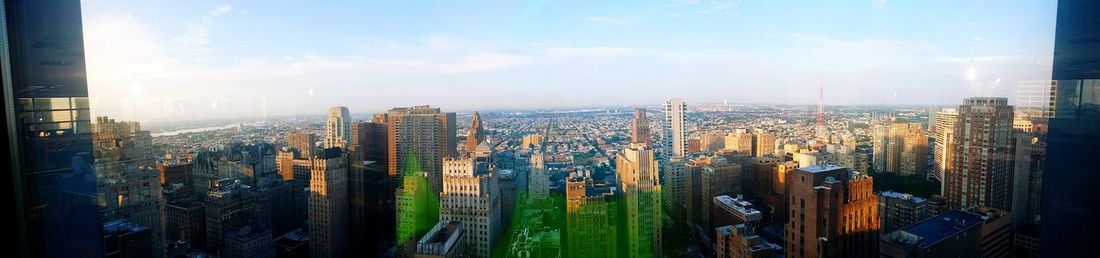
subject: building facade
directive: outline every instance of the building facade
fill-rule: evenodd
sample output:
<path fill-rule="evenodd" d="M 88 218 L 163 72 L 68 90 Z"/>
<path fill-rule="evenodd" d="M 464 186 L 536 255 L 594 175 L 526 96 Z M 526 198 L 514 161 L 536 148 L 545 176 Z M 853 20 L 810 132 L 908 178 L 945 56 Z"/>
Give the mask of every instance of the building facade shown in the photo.
<path fill-rule="evenodd" d="M 878 198 L 873 192 L 872 177 L 843 167 L 828 165 L 798 168 L 788 175 L 789 211 L 788 222 L 785 227 L 786 235 L 785 257 L 878 257 L 878 231 L 880 227 L 877 211 Z"/>
<path fill-rule="evenodd" d="M 682 157 L 686 154 L 687 146 L 687 142 L 685 128 L 685 122 L 684 118 L 686 113 L 687 105 L 683 100 L 676 98 L 665 101 L 664 105 L 664 118 L 663 133 L 664 145 L 667 152 L 673 156 L 678 156 Z"/>
<path fill-rule="evenodd" d="M 949 206 L 956 209 L 970 207 L 990 207 L 1000 209 L 1007 209 L 1011 198 L 1010 183 L 1012 164 L 1012 133 L 1013 107 L 1007 104 L 1007 98 L 987 97 L 966 98 L 964 105 L 959 106 L 959 117 L 954 129 L 954 138 L 951 144 L 952 154 L 951 172 L 946 174 L 945 193 Z"/>
<path fill-rule="evenodd" d="M 615 160 L 616 175 L 623 200 L 625 224 L 625 246 L 627 257 L 662 257 L 662 228 L 661 201 L 660 197 L 661 187 L 658 176 L 659 164 L 654 155 L 653 150 L 644 144 L 630 144 L 632 145 L 617 154 Z"/>

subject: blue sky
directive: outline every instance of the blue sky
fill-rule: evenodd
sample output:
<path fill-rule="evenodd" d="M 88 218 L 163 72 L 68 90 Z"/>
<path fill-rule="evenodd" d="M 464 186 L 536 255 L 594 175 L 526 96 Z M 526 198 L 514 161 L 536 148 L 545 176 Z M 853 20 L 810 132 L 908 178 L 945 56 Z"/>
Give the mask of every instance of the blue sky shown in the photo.
<path fill-rule="evenodd" d="M 1039 0 L 975 1 L 703 1 L 326 1 L 152 1 L 82 0 L 93 113 L 137 120 L 181 119 L 323 113 L 329 105 L 346 105 L 355 113 L 378 112 L 394 106 L 430 104 L 456 111 L 495 109 L 656 104 L 677 96 L 691 103 L 816 103 L 818 84 L 824 84 L 826 104 L 957 104 L 965 97 L 979 95 L 1015 96 L 1014 87 L 1020 81 L 1049 79 L 1056 2 Z"/>

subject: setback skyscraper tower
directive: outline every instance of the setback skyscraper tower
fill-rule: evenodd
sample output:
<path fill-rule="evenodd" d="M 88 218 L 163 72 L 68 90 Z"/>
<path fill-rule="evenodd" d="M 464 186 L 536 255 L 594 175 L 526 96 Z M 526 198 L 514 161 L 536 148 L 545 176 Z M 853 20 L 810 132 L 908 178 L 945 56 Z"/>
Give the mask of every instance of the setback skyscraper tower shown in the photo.
<path fill-rule="evenodd" d="M 331 148 L 338 147 L 346 151 L 348 148 L 349 141 L 352 139 L 350 125 L 351 121 L 349 111 L 346 107 L 340 106 L 329 108 L 326 126 L 324 145 L 325 148 Z"/>

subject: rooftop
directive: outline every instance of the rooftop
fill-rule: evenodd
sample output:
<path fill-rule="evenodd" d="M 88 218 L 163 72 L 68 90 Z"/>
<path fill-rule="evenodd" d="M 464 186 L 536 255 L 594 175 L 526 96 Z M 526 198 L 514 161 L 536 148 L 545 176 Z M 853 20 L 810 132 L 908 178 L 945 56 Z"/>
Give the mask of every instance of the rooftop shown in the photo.
<path fill-rule="evenodd" d="M 914 203 L 923 203 L 927 201 L 926 199 L 919 197 L 914 196 L 910 194 L 891 191 L 885 191 L 880 193 L 880 195 L 885 197 L 904 200 L 908 200 Z"/>
<path fill-rule="evenodd" d="M 833 171 L 839 169 L 847 169 L 846 167 L 830 164 L 821 164 L 823 165 L 805 167 L 799 168 L 801 170 L 812 173 L 816 173 Z"/>
<path fill-rule="evenodd" d="M 964 211 L 956 210 L 952 210 L 933 217 L 891 233 L 888 236 L 884 237 L 886 241 L 898 244 L 913 246 L 928 247 L 966 230 L 982 223 L 982 219 L 980 215 Z"/>

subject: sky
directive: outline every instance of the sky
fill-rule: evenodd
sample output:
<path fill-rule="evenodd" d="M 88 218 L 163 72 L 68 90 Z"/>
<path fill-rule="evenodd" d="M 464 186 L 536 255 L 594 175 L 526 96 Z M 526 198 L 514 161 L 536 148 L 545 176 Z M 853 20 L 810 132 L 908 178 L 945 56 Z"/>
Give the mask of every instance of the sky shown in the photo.
<path fill-rule="evenodd" d="M 1056 1 L 1038 0 L 916 0 L 784 1 L 778 0 L 550 1 L 267 1 L 83 0 L 84 33 L 92 113 L 129 120 L 150 121 L 220 118 L 255 118 L 324 113 L 331 106 L 342 105 L 359 114 L 380 112 L 392 107 L 428 104 L 452 111 L 656 105 L 676 96 L 690 103 L 759 103 L 816 104 L 822 86 L 826 105 L 875 104 L 957 104 L 968 96 L 1014 96 L 1017 82 L 1050 79 Z"/>

